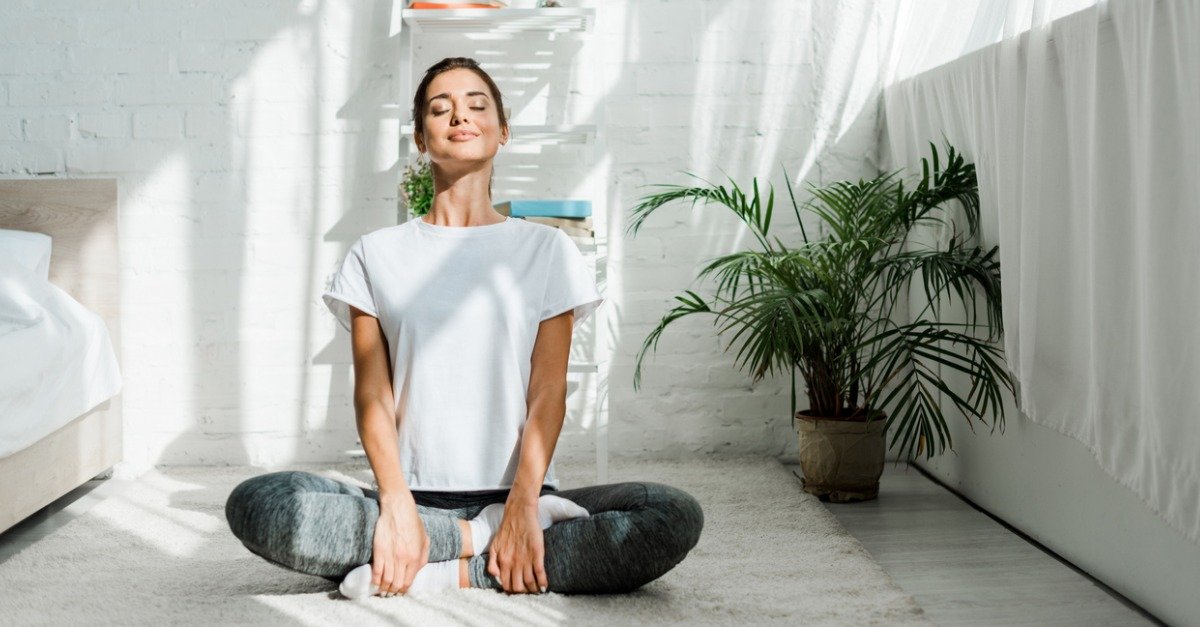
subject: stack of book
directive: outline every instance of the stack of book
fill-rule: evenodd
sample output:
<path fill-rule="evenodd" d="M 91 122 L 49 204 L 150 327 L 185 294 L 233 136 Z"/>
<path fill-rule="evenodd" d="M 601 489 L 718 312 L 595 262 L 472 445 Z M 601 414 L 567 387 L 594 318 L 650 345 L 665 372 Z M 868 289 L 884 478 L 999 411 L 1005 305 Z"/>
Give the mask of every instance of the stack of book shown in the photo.
<path fill-rule="evenodd" d="M 462 1 L 423 1 L 411 0 L 408 4 L 408 8 L 413 9 L 447 9 L 506 8 L 508 3 L 504 0 L 484 0 Z"/>
<path fill-rule="evenodd" d="M 543 224 L 561 229 L 577 243 L 582 246 L 591 246 L 595 244 L 595 233 L 591 217 L 591 202 L 584 200 L 515 200 L 497 204 L 493 207 L 501 214 Z"/>

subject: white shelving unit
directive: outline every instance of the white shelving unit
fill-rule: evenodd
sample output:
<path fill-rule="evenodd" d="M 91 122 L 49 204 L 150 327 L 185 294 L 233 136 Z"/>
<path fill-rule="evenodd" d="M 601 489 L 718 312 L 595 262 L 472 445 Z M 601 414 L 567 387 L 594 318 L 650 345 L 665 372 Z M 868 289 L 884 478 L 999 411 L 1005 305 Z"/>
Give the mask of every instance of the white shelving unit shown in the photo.
<path fill-rule="evenodd" d="M 552 40 L 560 34 L 587 35 L 594 29 L 596 8 L 591 7 L 460 9 L 402 9 L 401 29 L 408 29 L 408 55 L 402 62 L 402 84 L 407 84 L 407 91 L 400 100 L 399 113 L 405 110 L 404 103 L 409 103 L 419 78 L 412 68 L 416 39 L 423 35 L 465 35 L 477 41 L 515 38 L 523 36 L 542 36 Z M 606 403 L 607 360 L 598 357 L 595 361 L 569 361 L 567 373 L 581 373 L 594 377 L 593 388 L 597 393 L 592 399 L 594 410 L 593 426 L 596 446 L 597 483 L 606 483 L 608 479 L 608 437 Z M 523 125 L 513 123 L 511 144 L 524 146 L 575 145 L 591 146 L 595 151 L 604 141 L 593 124 Z M 607 190 L 596 183 L 590 193 L 593 206 L 592 226 L 596 234 L 594 245 L 580 245 L 580 251 L 594 264 L 598 283 L 603 286 L 607 268 L 608 246 L 605 221 L 595 219 L 605 214 Z M 599 355 L 599 338 L 606 328 L 606 307 L 602 306 L 592 314 L 591 326 L 596 330 L 590 349 L 593 356 Z M 400 126 L 402 156 L 411 154 L 413 127 L 411 123 Z M 603 119 L 602 101 L 594 111 L 595 119 Z M 487 69 L 487 59 L 482 57 L 479 62 Z"/>
<path fill-rule="evenodd" d="M 402 15 L 406 24 L 412 28 L 414 34 L 427 33 L 516 34 L 542 31 L 547 32 L 590 32 L 594 23 L 595 10 L 591 8 L 575 7 L 552 8 L 459 9 L 404 9 Z"/>

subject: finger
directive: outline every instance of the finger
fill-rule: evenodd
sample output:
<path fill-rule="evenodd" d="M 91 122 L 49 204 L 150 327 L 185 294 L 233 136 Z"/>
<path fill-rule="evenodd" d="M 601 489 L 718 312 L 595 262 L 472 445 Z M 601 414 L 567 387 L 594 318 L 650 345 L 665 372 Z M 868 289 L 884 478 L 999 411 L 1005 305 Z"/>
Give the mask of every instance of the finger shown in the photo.
<path fill-rule="evenodd" d="M 406 565 L 401 567 L 400 567 L 398 575 L 394 581 L 393 594 L 405 594 L 410 583 L 409 579 L 412 572 L 412 568 Z"/>
<path fill-rule="evenodd" d="M 533 566 L 532 564 L 527 564 L 524 569 L 524 583 L 526 592 L 531 593 L 536 593 L 538 589 L 536 577 Z"/>
<path fill-rule="evenodd" d="M 510 588 L 513 594 L 523 594 L 525 591 L 523 572 L 515 564 L 510 571 Z"/>
<path fill-rule="evenodd" d="M 525 592 L 524 588 L 523 573 L 516 564 L 510 570 L 510 588 L 513 593 L 517 594 Z"/>
<path fill-rule="evenodd" d="M 493 552 L 489 554 L 487 565 L 487 572 L 492 576 L 497 579 L 499 579 L 499 569 L 495 557 L 495 553 Z"/>
<path fill-rule="evenodd" d="M 382 561 L 378 560 L 375 560 L 372 565 L 372 584 L 378 588 L 380 587 L 384 568 Z"/>
<path fill-rule="evenodd" d="M 393 577 L 393 571 L 392 564 L 389 563 L 384 565 L 379 587 L 380 593 L 387 593 L 390 589 Z"/>
<path fill-rule="evenodd" d="M 419 566 L 411 566 L 407 569 L 402 589 L 402 592 L 406 594 L 408 590 L 412 585 L 414 579 L 421 567 Z"/>
<path fill-rule="evenodd" d="M 535 573 L 539 590 L 539 591 L 544 592 L 548 589 L 548 578 L 545 571 L 542 557 L 539 555 L 535 563 Z"/>
<path fill-rule="evenodd" d="M 406 564 L 398 564 L 396 574 L 393 580 L 392 593 L 395 594 L 402 594 L 406 588 L 405 579 L 408 573 L 412 569 Z"/>
<path fill-rule="evenodd" d="M 512 577 L 512 571 L 510 567 L 504 565 L 501 569 L 500 581 L 502 588 L 505 592 L 512 593 L 514 592 Z"/>
<path fill-rule="evenodd" d="M 401 593 L 402 587 L 404 581 L 405 567 L 401 564 L 397 564 L 395 568 L 389 589 L 389 593 L 393 594 L 393 595 Z"/>

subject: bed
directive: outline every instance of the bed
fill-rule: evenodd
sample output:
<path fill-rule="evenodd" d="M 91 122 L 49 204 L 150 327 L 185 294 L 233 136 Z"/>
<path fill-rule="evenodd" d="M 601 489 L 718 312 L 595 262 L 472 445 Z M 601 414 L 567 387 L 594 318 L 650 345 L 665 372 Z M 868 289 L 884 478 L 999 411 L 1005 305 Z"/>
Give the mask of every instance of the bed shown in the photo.
<path fill-rule="evenodd" d="M 4 531 L 92 478 L 107 474 L 122 457 L 122 427 L 119 386 L 114 386 L 112 367 L 120 357 L 120 280 L 117 185 L 114 179 L 0 179 L 0 229 L 46 234 L 53 242 L 46 279 L 31 297 L 26 298 L 24 313 L 37 314 L 14 321 L 13 312 L 21 314 L 20 291 L 36 282 L 7 265 L 4 320 L 6 364 L 0 364 L 9 416 L 0 415 L 0 422 L 18 415 L 28 419 L 29 407 L 72 408 L 62 397 L 95 398 L 111 393 L 100 403 L 75 415 L 58 416 L 30 426 L 32 430 L 16 429 L 11 419 L 0 447 L 0 531 Z M 33 323 L 41 324 L 39 335 L 27 335 L 17 344 L 18 331 L 34 328 Z M 27 388 L 29 398 L 16 398 L 11 390 Z M 54 301 L 43 309 L 40 297 Z M 77 386 L 88 386 L 88 393 L 77 391 Z M 52 337 L 66 349 L 45 340 Z M 63 361 L 73 355 L 82 356 L 72 361 Z M 34 393 L 44 395 L 35 403 Z"/>

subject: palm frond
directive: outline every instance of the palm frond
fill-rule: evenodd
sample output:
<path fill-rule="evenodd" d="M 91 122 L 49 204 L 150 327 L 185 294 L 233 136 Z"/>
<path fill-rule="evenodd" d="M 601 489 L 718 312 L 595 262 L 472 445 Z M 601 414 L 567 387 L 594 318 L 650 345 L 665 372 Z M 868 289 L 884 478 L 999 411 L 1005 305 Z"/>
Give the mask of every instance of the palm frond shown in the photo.
<path fill-rule="evenodd" d="M 768 238 L 770 216 L 773 209 L 774 193 L 772 188 L 765 213 L 763 209 L 756 178 L 752 196 L 747 196 L 736 183 L 731 180 L 732 190 L 722 186 L 711 184 L 707 187 L 691 187 L 668 184 L 655 184 L 651 186 L 661 188 L 665 191 L 643 197 L 633 210 L 633 218 L 625 230 L 627 235 L 634 236 L 640 229 L 645 220 L 656 210 L 670 203 L 681 200 L 690 200 L 693 209 L 698 201 L 705 204 L 714 203 L 727 207 L 747 225 L 764 250 L 773 250 Z"/>
<path fill-rule="evenodd" d="M 686 316 L 699 313 L 711 313 L 712 311 L 701 297 L 691 290 L 685 290 L 686 296 L 678 296 L 673 297 L 682 304 L 675 307 L 666 314 L 652 332 L 645 338 L 637 355 L 634 377 L 634 387 L 635 391 L 639 389 L 641 376 L 641 363 L 647 350 L 656 350 L 659 338 L 669 324 Z"/>

